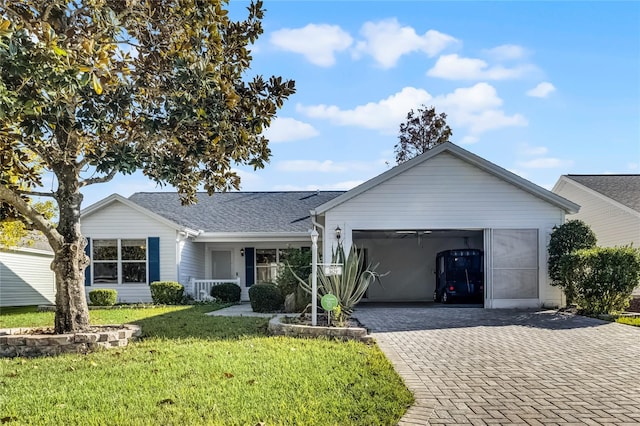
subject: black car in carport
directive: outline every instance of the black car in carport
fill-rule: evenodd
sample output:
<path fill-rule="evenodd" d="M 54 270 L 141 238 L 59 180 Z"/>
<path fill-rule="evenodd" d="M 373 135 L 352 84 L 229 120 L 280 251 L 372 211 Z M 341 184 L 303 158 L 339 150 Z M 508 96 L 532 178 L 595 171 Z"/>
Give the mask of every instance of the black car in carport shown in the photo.
<path fill-rule="evenodd" d="M 434 302 L 450 303 L 454 300 L 466 300 L 476 302 L 482 302 L 484 297 L 484 284 L 483 251 L 476 249 L 457 249 L 439 252 L 436 257 L 436 288 L 434 294 Z"/>

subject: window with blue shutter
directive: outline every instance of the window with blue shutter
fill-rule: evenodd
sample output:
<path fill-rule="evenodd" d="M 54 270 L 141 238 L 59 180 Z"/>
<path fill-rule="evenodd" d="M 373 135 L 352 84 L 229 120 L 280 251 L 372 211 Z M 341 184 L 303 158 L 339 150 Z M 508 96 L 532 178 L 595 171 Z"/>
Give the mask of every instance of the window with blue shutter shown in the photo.
<path fill-rule="evenodd" d="M 85 286 L 90 286 L 91 284 L 91 262 L 89 262 L 85 269 Z M 87 242 L 87 244 L 85 248 L 85 253 L 90 259 L 91 257 L 91 240 L 90 238 L 86 238 Z"/>
<path fill-rule="evenodd" d="M 149 283 L 156 281 L 160 281 L 160 266 L 159 243 L 159 237 L 148 237 L 148 251 L 149 279 Z"/>
<path fill-rule="evenodd" d="M 245 275 L 246 287 L 252 286 L 255 282 L 255 249 L 251 247 L 245 249 Z"/>

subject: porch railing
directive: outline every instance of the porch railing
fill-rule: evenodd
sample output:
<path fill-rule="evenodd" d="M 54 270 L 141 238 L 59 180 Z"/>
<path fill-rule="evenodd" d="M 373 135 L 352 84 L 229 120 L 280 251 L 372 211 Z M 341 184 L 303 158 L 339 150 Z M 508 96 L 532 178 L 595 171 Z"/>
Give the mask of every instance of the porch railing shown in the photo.
<path fill-rule="evenodd" d="M 196 301 L 204 301 L 209 299 L 210 297 L 211 288 L 217 285 L 224 283 L 234 283 L 240 286 L 240 277 L 224 279 L 199 279 L 191 278 L 189 283 L 189 287 L 186 292 L 191 295 Z"/>

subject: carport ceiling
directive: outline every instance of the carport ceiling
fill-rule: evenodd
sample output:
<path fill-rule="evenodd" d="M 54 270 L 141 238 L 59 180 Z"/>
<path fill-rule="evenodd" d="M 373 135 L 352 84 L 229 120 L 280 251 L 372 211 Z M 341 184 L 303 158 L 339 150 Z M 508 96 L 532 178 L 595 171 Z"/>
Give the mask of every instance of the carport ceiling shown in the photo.
<path fill-rule="evenodd" d="M 353 239 L 390 239 L 415 238 L 418 234 L 423 238 L 437 238 L 468 237 L 483 231 L 480 230 L 463 230 L 459 229 L 437 230 L 420 229 L 420 230 L 403 229 L 399 230 L 353 230 Z"/>

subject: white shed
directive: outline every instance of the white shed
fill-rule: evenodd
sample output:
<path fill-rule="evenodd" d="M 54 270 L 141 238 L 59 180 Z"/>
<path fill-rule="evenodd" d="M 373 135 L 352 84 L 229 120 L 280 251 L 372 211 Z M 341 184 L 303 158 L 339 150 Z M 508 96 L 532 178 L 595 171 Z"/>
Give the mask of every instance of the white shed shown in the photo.
<path fill-rule="evenodd" d="M 391 272 L 383 281 L 383 286 L 369 287 L 367 301 L 433 301 L 435 285 L 435 262 L 437 253 L 445 250 L 480 249 L 484 251 L 484 307 L 492 308 L 558 306 L 563 304 L 560 289 L 550 286 L 547 271 L 547 243 L 553 227 L 564 222 L 566 214 L 578 212 L 579 206 L 451 143 L 445 143 L 378 176 L 320 206 L 310 213 L 316 222 L 324 228 L 323 258 L 328 259 L 339 241 L 347 249 L 353 244 L 364 250 L 367 258 L 380 264 L 378 272 Z M 335 230 L 341 229 L 339 240 Z"/>
<path fill-rule="evenodd" d="M 12 248 L 10 249 L 0 249 L 0 306 L 4 307 L 11 306 L 24 306 L 55 303 L 55 276 L 50 267 L 54 255 L 51 251 L 29 248 Z"/>

